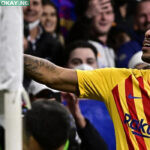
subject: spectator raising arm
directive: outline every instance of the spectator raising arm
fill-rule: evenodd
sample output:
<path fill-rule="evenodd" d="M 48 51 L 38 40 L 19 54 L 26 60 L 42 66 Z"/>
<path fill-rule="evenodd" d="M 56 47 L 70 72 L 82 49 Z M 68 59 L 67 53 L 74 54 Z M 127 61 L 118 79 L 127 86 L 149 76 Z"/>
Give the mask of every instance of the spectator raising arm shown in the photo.
<path fill-rule="evenodd" d="M 77 91 L 77 74 L 75 70 L 67 69 L 65 69 L 61 67 L 57 66 L 50 62 L 46 60 L 32 56 L 28 55 L 24 55 L 24 65 L 25 73 L 31 77 L 39 82 L 43 83 L 52 88 L 69 92 L 72 92 L 78 94 Z"/>

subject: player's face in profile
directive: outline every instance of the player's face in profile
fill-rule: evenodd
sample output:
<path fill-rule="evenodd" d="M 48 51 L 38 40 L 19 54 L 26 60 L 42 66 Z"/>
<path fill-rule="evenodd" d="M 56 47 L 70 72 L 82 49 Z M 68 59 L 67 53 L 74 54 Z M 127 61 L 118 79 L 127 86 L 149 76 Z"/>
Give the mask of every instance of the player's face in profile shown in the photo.
<path fill-rule="evenodd" d="M 150 29 L 146 32 L 145 37 L 143 44 L 142 51 L 143 51 L 142 60 L 148 63 L 150 63 Z"/>

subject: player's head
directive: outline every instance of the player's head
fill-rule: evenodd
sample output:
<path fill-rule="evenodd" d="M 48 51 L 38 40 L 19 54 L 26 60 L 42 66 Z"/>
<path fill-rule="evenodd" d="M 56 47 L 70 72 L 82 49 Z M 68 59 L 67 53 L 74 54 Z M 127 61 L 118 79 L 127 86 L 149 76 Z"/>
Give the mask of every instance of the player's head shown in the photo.
<path fill-rule="evenodd" d="M 32 103 L 32 109 L 27 111 L 27 112 L 24 118 L 24 149 L 22 150 L 64 150 L 64 147 L 68 139 L 70 130 L 70 117 L 69 113 L 64 106 L 59 103 L 55 101 L 51 101 L 44 99 L 40 100 L 38 100 Z"/>
<path fill-rule="evenodd" d="M 145 34 L 145 39 L 144 39 L 142 51 L 143 51 L 142 60 L 148 63 L 150 63 L 150 30 L 148 30 Z"/>
<path fill-rule="evenodd" d="M 145 34 L 145 39 L 144 39 L 142 51 L 143 51 L 142 60 L 148 63 L 150 63 L 150 28 Z"/>

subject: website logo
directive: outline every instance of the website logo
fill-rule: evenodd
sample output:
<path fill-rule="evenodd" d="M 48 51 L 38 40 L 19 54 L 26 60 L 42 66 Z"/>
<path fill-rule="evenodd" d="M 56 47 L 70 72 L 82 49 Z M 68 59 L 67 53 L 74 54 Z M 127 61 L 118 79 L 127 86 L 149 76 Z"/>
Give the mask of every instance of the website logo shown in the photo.
<path fill-rule="evenodd" d="M 30 0 L 0 0 L 0 6 L 30 6 Z"/>
<path fill-rule="evenodd" d="M 132 129 L 132 133 L 139 136 L 147 138 L 150 138 L 150 125 L 146 123 L 144 123 L 144 119 L 139 120 L 133 119 L 132 120 L 131 115 L 126 113 L 125 116 L 124 124 L 125 123 L 126 124 Z"/>

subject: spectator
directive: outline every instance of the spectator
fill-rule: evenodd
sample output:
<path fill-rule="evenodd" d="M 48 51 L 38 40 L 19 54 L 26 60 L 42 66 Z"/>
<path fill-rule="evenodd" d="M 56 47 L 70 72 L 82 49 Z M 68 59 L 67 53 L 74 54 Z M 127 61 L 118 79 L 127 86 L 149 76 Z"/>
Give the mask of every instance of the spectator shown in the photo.
<path fill-rule="evenodd" d="M 60 33 L 60 20 L 59 18 L 57 9 L 53 3 L 48 0 L 44 0 L 43 3 L 43 11 L 40 21 L 41 19 L 41 23 L 45 31 L 51 34 L 53 37 L 54 38 L 59 41 L 60 41 L 62 45 L 64 45 L 64 41 L 63 37 Z"/>
<path fill-rule="evenodd" d="M 77 128 L 80 129 L 76 134 L 76 128 L 74 124 L 73 127 L 71 131 L 70 130 L 69 142 L 70 140 L 69 150 L 74 150 L 72 149 L 78 150 L 80 145 L 80 139 L 79 139 L 77 134 L 80 133 L 78 134 L 82 133 L 83 134 L 81 138 L 81 139 L 84 144 L 81 144 L 81 150 L 84 150 L 86 147 L 86 150 L 95 149 L 95 147 L 100 146 L 98 147 L 103 147 L 103 149 L 106 149 L 106 147 L 105 143 L 96 130 L 86 118 L 86 126 L 82 127 L 82 131 L 80 126 Z M 42 84 L 40 84 L 34 81 L 32 81 L 29 89 L 29 93 L 31 97 L 31 100 L 38 100 L 44 98 L 48 100 L 55 100 L 60 102 L 60 94 L 58 92 L 56 93 L 46 86 Z M 84 117 L 80 115 L 82 114 L 81 113 L 77 113 L 79 114 L 75 116 L 79 116 Z M 80 122 L 82 119 L 78 118 L 77 120 Z M 95 140 L 93 142 L 93 140 L 91 141 L 94 137 Z M 87 131 L 91 134 L 86 134 L 87 132 Z M 72 108 L 74 104 L 72 102 Z M 87 142 L 86 144 L 85 146 L 85 142 Z M 84 137 L 85 135 L 86 137 L 86 138 Z M 68 99 L 68 96 L 67 97 Z M 71 104 L 70 105 L 71 107 Z"/>
<path fill-rule="evenodd" d="M 75 93 L 81 97 L 79 98 L 90 98 L 104 101 L 108 109 L 114 124 L 116 136 L 116 140 L 117 150 L 124 149 L 144 149 L 142 150 L 150 149 L 149 140 L 150 135 L 149 130 L 149 110 L 150 106 L 149 102 L 150 76 L 150 70 L 124 69 L 111 68 L 92 70 L 94 71 L 83 71 L 79 70 L 77 71 L 69 69 L 62 68 L 55 65 L 45 60 L 41 59 L 31 56 L 25 55 L 25 71 L 31 76 L 35 79 L 55 89 L 62 90 Z M 143 50 L 142 58 L 145 62 L 150 63 L 150 29 L 146 33 L 142 50 Z M 40 64 L 44 64 L 41 66 Z"/>
<path fill-rule="evenodd" d="M 134 10 L 133 8 L 136 6 L 137 0 L 114 0 L 114 6 L 115 18 L 115 22 L 118 27 L 124 29 L 125 31 L 129 33 L 133 27 Z"/>
<path fill-rule="evenodd" d="M 130 41 L 131 41 L 131 37 L 130 34 L 129 34 L 123 29 L 117 26 L 113 27 L 112 27 L 108 35 L 108 45 L 114 49 L 115 53 L 118 53 L 119 48 L 124 44 Z"/>
<path fill-rule="evenodd" d="M 88 118 L 85 118 L 82 114 L 79 106 L 79 102 L 74 94 L 68 93 L 67 93 L 63 95 L 65 100 L 67 101 L 67 105 L 69 109 L 75 120 L 77 127 L 77 133 L 78 133 L 81 140 L 81 144 L 80 146 L 81 150 L 96 150 L 100 149 L 107 150 L 108 148 L 108 146 L 104 140 L 100 135 L 96 129 L 91 123 Z"/>
<path fill-rule="evenodd" d="M 73 68 L 81 66 L 81 68 L 79 69 L 86 70 L 90 70 L 94 69 L 98 67 L 97 60 L 97 51 L 95 47 L 91 44 L 89 42 L 83 41 L 76 41 L 69 45 L 68 46 L 66 49 L 66 53 L 64 59 L 65 61 L 65 65 L 69 68 Z"/>
<path fill-rule="evenodd" d="M 75 40 L 87 40 L 91 39 L 95 40 L 99 40 L 103 43 L 106 44 L 107 39 L 106 36 L 108 31 L 112 25 L 112 24 L 114 20 L 114 15 L 111 1 L 109 0 L 108 1 L 104 0 L 101 1 L 97 0 L 89 0 L 83 5 L 81 4 L 85 1 L 84 0 L 80 0 L 82 1 L 79 1 L 77 7 L 78 7 L 82 10 L 81 11 L 76 13 L 78 13 L 78 16 L 77 21 L 70 32 L 70 35 L 68 40 L 72 41 L 71 42 Z M 106 23 L 105 24 L 105 25 L 102 24 Z M 99 24 L 97 23 L 100 22 Z M 79 15 L 80 13 L 80 17 Z M 84 9 L 81 9 L 82 8 Z"/>
<path fill-rule="evenodd" d="M 114 20 L 114 15 L 113 8 L 112 4 L 110 0 L 101 0 L 103 1 L 95 0 L 90 0 L 86 3 L 88 3 L 84 13 L 82 11 L 82 16 L 78 18 L 76 22 L 72 28 L 69 35 L 68 36 L 67 43 L 69 43 L 76 40 L 90 40 L 91 43 L 97 48 L 98 54 L 98 66 L 99 68 L 110 67 L 114 67 L 115 65 L 114 61 L 115 57 L 115 55 L 113 49 L 109 48 L 107 45 L 107 41 L 108 33 L 111 27 Z"/>
<path fill-rule="evenodd" d="M 66 94 L 64 99 L 67 100 L 68 106 L 74 117 L 76 121 L 77 126 L 79 135 L 83 141 L 82 146 L 81 144 L 82 149 L 91 150 L 89 149 L 96 150 L 101 148 L 99 147 L 104 147 L 101 149 L 106 149 L 105 145 L 101 143 L 99 138 L 95 135 L 96 138 L 94 142 L 91 138 L 91 141 L 90 139 L 95 132 L 96 135 L 96 131 L 90 127 L 90 122 L 92 122 L 95 127 L 96 127 L 100 134 L 107 144 L 107 147 L 112 150 L 115 150 L 116 147 L 115 140 L 114 130 L 112 122 L 105 105 L 103 102 L 99 102 L 92 100 L 88 100 L 78 102 L 78 100 L 76 96 L 72 94 Z M 85 70 L 92 70 L 97 68 L 98 67 L 97 62 L 97 51 L 95 47 L 90 43 L 86 41 L 77 41 L 72 43 L 66 48 L 66 52 L 67 54 L 65 58 L 65 63 L 67 68 Z M 88 133 L 92 135 L 91 136 L 87 136 Z M 91 106 L 96 108 L 94 109 L 90 107 Z M 83 131 L 88 131 L 87 134 Z M 80 103 L 80 108 L 79 106 Z M 98 106 L 100 107 L 95 107 Z M 104 124 L 101 123 L 103 122 Z"/>
<path fill-rule="evenodd" d="M 71 127 L 70 121 L 71 121 L 69 113 L 64 106 L 55 101 L 49 101 L 45 99 L 41 99 L 43 100 L 39 100 L 32 103 L 32 109 L 27 111 L 26 115 L 24 117 L 24 131 L 23 150 L 64 150 L 64 148 L 68 147 L 69 143 L 68 139 Z"/>
<path fill-rule="evenodd" d="M 135 9 L 135 15 L 134 17 L 135 23 L 137 30 L 136 29 L 133 35 L 134 36 L 132 41 L 129 42 L 122 45 L 118 51 L 117 56 L 116 66 L 120 68 L 128 68 L 128 65 L 131 58 L 135 53 L 141 51 L 144 38 L 144 32 L 150 28 L 150 0 L 143 0 L 139 2 L 138 3 Z"/>
<path fill-rule="evenodd" d="M 32 102 L 35 101 L 37 101 L 41 99 L 44 99 L 52 101 L 56 101 L 60 103 L 61 103 L 61 93 L 58 91 L 52 89 L 44 85 L 32 80 L 32 82 L 30 84 L 28 93 L 29 93 L 30 98 Z M 72 123 L 71 121 L 72 127 L 70 131 L 69 140 L 69 144 L 70 142 L 68 150 L 78 150 L 80 146 L 80 140 L 76 131 L 76 127 L 73 119 L 71 116 L 72 120 Z"/>
<path fill-rule="evenodd" d="M 29 33 L 25 33 L 25 37 L 26 36 L 29 43 L 28 42 L 28 47 L 25 53 L 33 55 L 39 57 L 47 59 L 52 61 L 59 65 L 61 65 L 60 56 L 62 52 L 62 47 L 60 43 L 52 37 L 49 33 L 45 32 L 41 26 L 40 25 L 40 20 L 42 13 L 43 9 L 42 8 L 42 0 L 31 0 L 30 2 L 30 6 L 24 7 L 23 11 L 24 11 L 25 28 L 29 28 L 24 30 Z"/>

